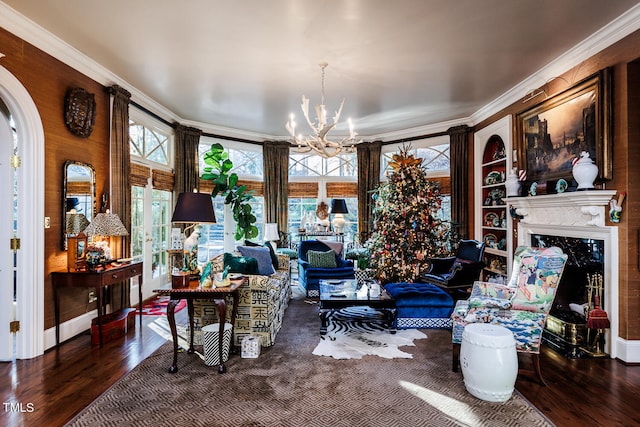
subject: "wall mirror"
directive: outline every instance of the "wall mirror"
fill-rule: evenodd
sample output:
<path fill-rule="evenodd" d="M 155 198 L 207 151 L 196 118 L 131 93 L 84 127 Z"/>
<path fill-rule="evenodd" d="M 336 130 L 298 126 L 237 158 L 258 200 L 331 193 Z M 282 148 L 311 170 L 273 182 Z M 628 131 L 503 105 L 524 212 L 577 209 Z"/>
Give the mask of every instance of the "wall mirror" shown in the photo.
<path fill-rule="evenodd" d="M 76 236 L 91 222 L 95 215 L 96 209 L 95 171 L 92 165 L 75 161 L 66 161 L 64 167 L 63 195 L 62 240 L 62 246 L 63 250 L 67 250 L 67 238 L 70 236 Z"/>

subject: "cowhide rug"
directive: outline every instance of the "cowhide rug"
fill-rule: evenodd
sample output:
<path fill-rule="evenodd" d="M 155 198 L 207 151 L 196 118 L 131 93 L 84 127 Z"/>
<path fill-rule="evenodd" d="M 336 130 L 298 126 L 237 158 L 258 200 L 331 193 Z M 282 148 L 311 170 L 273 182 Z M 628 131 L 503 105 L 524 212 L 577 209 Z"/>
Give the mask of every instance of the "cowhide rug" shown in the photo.
<path fill-rule="evenodd" d="M 355 307 L 334 312 L 329 315 L 329 325 L 326 335 L 320 335 L 319 343 L 313 351 L 315 356 L 329 356 L 335 359 L 360 359 L 366 355 L 373 355 L 387 359 L 398 358 L 413 358 L 412 354 L 401 350 L 399 347 L 415 346 L 414 339 L 427 339 L 427 335 L 420 331 L 413 329 L 399 330 L 393 335 L 383 322 L 380 313 L 368 307 Z"/>

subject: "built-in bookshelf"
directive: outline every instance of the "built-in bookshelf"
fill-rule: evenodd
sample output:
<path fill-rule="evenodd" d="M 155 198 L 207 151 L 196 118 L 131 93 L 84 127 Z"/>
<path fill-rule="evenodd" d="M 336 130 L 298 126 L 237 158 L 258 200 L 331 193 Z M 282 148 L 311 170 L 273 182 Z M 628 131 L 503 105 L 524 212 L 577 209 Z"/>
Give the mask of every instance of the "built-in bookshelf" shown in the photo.
<path fill-rule="evenodd" d="M 475 150 L 474 168 L 475 174 L 475 233 L 476 239 L 484 241 L 486 246 L 484 256 L 485 267 L 482 273 L 481 280 L 504 281 L 508 277 L 510 264 L 512 256 L 512 220 L 509 212 L 509 208 L 505 200 L 506 196 L 505 180 L 511 163 L 511 117 L 508 116 L 491 125 L 478 131 L 474 136 Z"/>

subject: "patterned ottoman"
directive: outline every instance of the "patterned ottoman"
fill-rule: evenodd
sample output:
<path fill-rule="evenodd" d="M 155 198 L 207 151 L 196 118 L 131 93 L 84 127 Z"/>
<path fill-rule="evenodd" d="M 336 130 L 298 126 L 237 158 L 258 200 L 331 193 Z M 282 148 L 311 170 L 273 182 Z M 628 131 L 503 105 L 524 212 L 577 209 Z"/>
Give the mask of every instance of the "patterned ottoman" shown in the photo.
<path fill-rule="evenodd" d="M 385 289 L 396 301 L 397 312 L 396 319 L 396 329 L 423 328 L 451 328 L 451 321 L 450 317 L 454 306 L 454 300 L 447 292 L 432 284 L 424 283 L 390 283 L 385 285 Z"/>

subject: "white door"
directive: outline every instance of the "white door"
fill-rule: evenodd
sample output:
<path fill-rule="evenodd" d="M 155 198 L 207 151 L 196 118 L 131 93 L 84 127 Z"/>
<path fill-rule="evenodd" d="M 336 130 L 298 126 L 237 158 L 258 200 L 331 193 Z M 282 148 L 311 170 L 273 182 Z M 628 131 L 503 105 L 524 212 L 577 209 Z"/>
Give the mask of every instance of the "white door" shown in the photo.
<path fill-rule="evenodd" d="M 14 172 L 10 160 L 14 150 L 13 134 L 9 120 L 4 111 L 0 111 L 0 182 L 5 184 L 0 186 L 0 361 L 8 361 L 12 359 L 14 351 L 13 337 L 9 330 L 9 324 L 14 318 L 14 287 L 16 283 L 14 274 L 15 268 L 14 263 L 15 257 L 9 243 L 14 234 L 15 227 L 14 218 L 15 211 L 14 196 Z"/>
<path fill-rule="evenodd" d="M 170 240 L 170 227 L 172 200 L 172 192 L 153 189 L 149 185 L 146 187 L 132 187 L 132 255 L 140 258 L 144 261 L 144 269 L 143 300 L 148 298 L 153 294 L 152 290 L 161 286 L 168 281 L 167 271 L 168 257 L 166 250 L 169 246 Z M 134 304 L 138 302 L 131 300 Z M 134 294 L 132 289 L 132 299 Z"/>

